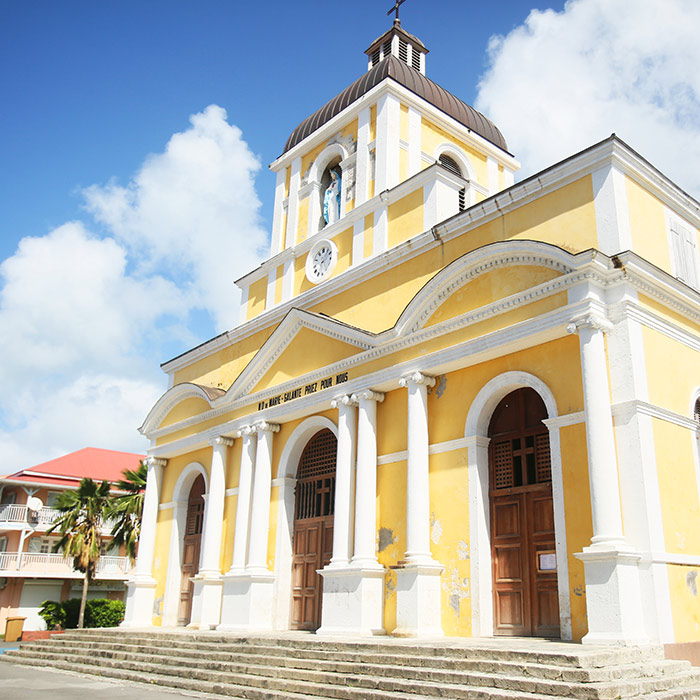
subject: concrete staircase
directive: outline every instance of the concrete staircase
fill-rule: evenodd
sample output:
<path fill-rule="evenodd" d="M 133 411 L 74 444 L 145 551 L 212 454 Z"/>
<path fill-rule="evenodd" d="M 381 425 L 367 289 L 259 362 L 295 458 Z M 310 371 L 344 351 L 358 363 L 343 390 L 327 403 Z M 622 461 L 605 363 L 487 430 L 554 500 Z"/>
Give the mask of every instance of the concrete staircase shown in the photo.
<path fill-rule="evenodd" d="M 68 670 L 85 674 L 152 684 L 221 697 L 255 700 L 423 700 L 442 698 L 455 700 L 546 700 L 557 697 L 596 700 L 639 698 L 647 700 L 700 700 L 700 671 L 685 662 L 664 660 L 661 648 L 598 648 L 540 640 L 441 640 L 429 642 L 386 639 L 366 640 L 339 640 L 300 633 L 248 636 L 211 632 L 168 631 L 74 630 L 41 642 L 30 642 L 0 656 L 6 662 Z"/>

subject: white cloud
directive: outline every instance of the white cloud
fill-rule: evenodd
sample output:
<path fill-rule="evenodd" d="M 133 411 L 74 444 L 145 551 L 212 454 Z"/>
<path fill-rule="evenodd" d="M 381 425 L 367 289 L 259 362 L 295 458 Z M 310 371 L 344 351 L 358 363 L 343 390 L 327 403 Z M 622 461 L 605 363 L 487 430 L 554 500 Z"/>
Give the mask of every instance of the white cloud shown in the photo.
<path fill-rule="evenodd" d="M 259 201 L 254 188 L 254 176 L 261 166 L 243 139 L 239 129 L 227 123 L 225 110 L 213 104 L 191 118 L 191 129 L 172 135 L 164 153 L 150 156 L 126 188 L 115 183 L 86 188 L 85 195 L 89 211 L 121 241 L 127 245 L 142 269 L 158 269 L 164 266 L 173 274 L 186 279 L 199 306 L 213 312 L 218 330 L 227 330 L 238 322 L 238 293 L 232 281 L 258 265 L 267 236 L 259 221 Z"/>
<path fill-rule="evenodd" d="M 100 237 L 81 221 L 68 222 L 45 235 L 21 239 L 15 254 L 0 264 L 0 473 L 6 473 L 88 446 L 135 451 L 145 451 L 146 443 L 136 430 L 166 385 L 158 366 L 163 346 L 175 335 L 186 335 L 185 322 L 203 310 L 218 328 L 234 326 L 239 312 L 232 280 L 257 265 L 267 238 L 258 221 L 259 203 L 254 187 L 254 176 L 260 166 L 236 127 L 228 124 L 223 109 L 212 106 L 191 117 L 191 128 L 172 136 L 163 153 L 149 156 L 126 188 L 114 183 L 85 189 L 86 207 L 103 229 Z"/>
<path fill-rule="evenodd" d="M 569 0 L 562 12 L 533 10 L 524 24 L 505 36 L 492 37 L 489 49 L 489 66 L 480 83 L 476 106 L 493 120 L 503 132 L 511 150 L 523 164 L 523 174 L 530 174 L 615 133 L 690 193 L 700 197 L 700 95 L 700 40 L 700 2 L 689 0 Z"/>

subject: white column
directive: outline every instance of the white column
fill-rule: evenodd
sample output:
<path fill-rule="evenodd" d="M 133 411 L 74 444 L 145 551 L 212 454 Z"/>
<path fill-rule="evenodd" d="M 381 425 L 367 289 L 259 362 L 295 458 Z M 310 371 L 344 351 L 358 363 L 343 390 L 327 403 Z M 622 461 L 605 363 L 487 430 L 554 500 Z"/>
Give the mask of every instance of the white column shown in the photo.
<path fill-rule="evenodd" d="M 592 545 L 612 542 L 619 543 L 623 540 L 618 474 L 612 419 L 605 347 L 604 331 L 610 330 L 611 324 L 600 315 L 589 314 L 573 321 L 567 327 L 568 333 L 579 333 L 587 443 L 589 462 L 589 476 L 593 529 Z"/>
<path fill-rule="evenodd" d="M 415 372 L 399 380 L 399 384 L 408 389 L 408 427 L 407 444 L 408 450 L 407 473 L 407 548 L 404 561 L 412 563 L 434 563 L 430 551 L 430 513 L 429 490 L 429 448 L 427 402 L 427 387 L 435 385 L 435 379 L 419 372 Z"/>
<path fill-rule="evenodd" d="M 322 213 L 321 200 L 321 183 L 317 181 L 310 184 L 308 199 L 307 239 L 319 232 Z"/>
<path fill-rule="evenodd" d="M 273 434 L 279 431 L 280 426 L 262 421 L 254 425 L 257 432 L 257 442 L 254 481 L 253 482 L 252 511 L 250 534 L 250 543 L 246 571 L 253 573 L 268 573 L 267 560 L 271 487 L 271 466 Z"/>
<path fill-rule="evenodd" d="M 273 219 L 271 241 L 271 257 L 280 252 L 284 247 L 284 233 L 282 229 L 284 214 L 284 203 L 285 194 L 287 169 L 283 168 L 276 173 L 275 200 L 273 214 Z"/>
<path fill-rule="evenodd" d="M 350 396 L 345 395 L 337 398 L 331 402 L 332 407 L 339 409 L 336 469 L 336 476 L 333 533 L 333 554 L 328 568 L 346 567 L 349 563 L 352 553 L 354 514 L 356 439 L 357 412 L 356 408 L 357 402 Z"/>
<path fill-rule="evenodd" d="M 420 112 L 412 107 L 408 108 L 408 128 L 409 132 L 408 141 L 408 177 L 415 175 L 422 169 L 422 118 Z"/>
<path fill-rule="evenodd" d="M 231 568 L 229 573 L 242 572 L 246 566 L 247 560 L 248 539 L 252 486 L 252 475 L 256 452 L 257 440 L 255 428 L 251 426 L 246 426 L 238 432 L 243 439 L 239 479 L 236 518 L 235 523 L 233 558 Z"/>
<path fill-rule="evenodd" d="M 640 554 L 626 544 L 623 536 L 618 473 L 611 409 L 604 332 L 612 329 L 610 322 L 600 314 L 592 312 L 571 321 L 566 330 L 579 335 L 586 426 L 593 533 L 591 544 L 575 556 L 583 561 L 585 571 L 588 632 L 582 641 L 589 644 L 640 644 L 648 641 L 645 630 L 639 570 Z"/>
<path fill-rule="evenodd" d="M 376 504 L 377 482 L 376 405 L 383 400 L 384 394 L 368 390 L 353 395 L 353 400 L 357 401 L 359 406 L 358 419 L 356 488 L 355 509 L 355 529 L 353 565 L 359 567 L 378 567 L 376 552 Z"/>
<path fill-rule="evenodd" d="M 168 460 L 149 457 L 145 460 L 148 468 L 138 552 L 133 578 L 127 583 L 127 594 L 125 618 L 121 626 L 126 627 L 152 626 L 153 608 L 156 582 L 152 575 L 152 569 L 155 551 L 157 520 L 163 469 Z"/>
<path fill-rule="evenodd" d="M 400 134 L 400 102 L 394 95 L 386 94 L 377 102 L 376 158 L 375 195 L 394 187 L 399 183 Z"/>
<path fill-rule="evenodd" d="M 400 564 L 402 568 L 397 569 L 397 627 L 393 633 L 397 636 L 427 637 L 442 636 L 440 576 L 444 568 L 433 559 L 430 550 L 429 450 L 428 444 L 427 386 L 434 386 L 435 379 L 419 372 L 414 372 L 399 379 L 399 384 L 408 389 L 407 470 L 407 547 L 404 560 Z"/>
<path fill-rule="evenodd" d="M 287 224 L 285 238 L 285 248 L 296 246 L 297 238 L 299 203 L 299 191 L 301 176 L 301 158 L 295 158 L 291 165 L 290 188 L 288 199 L 287 214 Z"/>
<path fill-rule="evenodd" d="M 209 490 L 207 494 L 205 520 L 206 528 L 203 533 L 202 542 L 202 555 L 198 574 L 210 574 L 221 575 L 220 561 L 225 493 L 225 485 L 227 458 L 227 448 L 233 445 L 233 439 L 220 436 L 211 440 L 212 450 L 212 458 Z"/>
<path fill-rule="evenodd" d="M 339 408 L 338 451 L 336 474 L 336 503 L 334 521 L 334 555 L 330 565 L 319 572 L 323 578 L 322 624 L 317 635 L 340 635 L 367 636 L 384 634 L 384 585 L 385 569 L 378 563 L 376 555 L 376 502 L 377 486 L 376 405 L 385 395 L 367 390 L 335 400 L 334 405 Z M 356 459 L 357 463 L 354 496 L 355 513 L 354 522 L 354 555 L 348 564 L 352 540 L 352 528 L 354 437 L 356 421 L 357 427 Z M 359 404 L 358 417 L 355 416 L 354 404 Z"/>
<path fill-rule="evenodd" d="M 199 570 L 194 580 L 192 615 L 189 627 L 200 629 L 213 629 L 220 623 L 223 580 L 221 574 L 220 556 L 223 531 L 223 521 L 227 456 L 227 448 L 233 445 L 233 440 L 219 435 L 211 441 L 212 449 L 212 456 L 208 491 L 206 495 L 204 526 L 202 538 L 202 552 Z"/>

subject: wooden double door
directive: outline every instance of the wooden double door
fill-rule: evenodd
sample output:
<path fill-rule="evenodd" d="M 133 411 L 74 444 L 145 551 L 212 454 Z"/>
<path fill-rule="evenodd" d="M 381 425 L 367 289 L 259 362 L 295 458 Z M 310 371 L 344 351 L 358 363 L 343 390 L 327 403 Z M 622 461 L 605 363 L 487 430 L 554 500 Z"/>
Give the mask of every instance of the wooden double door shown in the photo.
<path fill-rule="evenodd" d="M 317 572 L 329 563 L 332 555 L 335 488 L 335 471 L 337 447 L 337 441 L 331 430 L 322 430 L 311 439 L 303 452 L 297 472 L 297 482 L 295 496 L 295 513 L 293 541 L 291 621 L 291 629 L 315 631 L 321 624 L 323 580 Z"/>
<path fill-rule="evenodd" d="M 494 412 L 489 431 L 491 538 L 493 574 L 494 630 L 495 635 L 516 636 L 560 637 L 560 627 L 549 435 L 542 421 L 548 415 L 541 399 L 532 389 L 520 389 L 504 398 Z"/>

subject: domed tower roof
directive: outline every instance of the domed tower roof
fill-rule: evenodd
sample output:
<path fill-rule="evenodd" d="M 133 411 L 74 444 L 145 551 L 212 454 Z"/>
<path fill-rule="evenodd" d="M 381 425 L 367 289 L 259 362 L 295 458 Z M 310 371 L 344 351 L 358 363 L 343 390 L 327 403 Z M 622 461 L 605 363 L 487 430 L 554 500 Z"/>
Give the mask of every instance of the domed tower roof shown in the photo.
<path fill-rule="evenodd" d="M 374 42 L 366 52 L 370 58 L 370 67 L 366 73 L 296 127 L 288 139 L 283 152 L 287 152 L 373 88 L 386 79 L 392 79 L 493 144 L 507 152 L 507 144 L 500 130 L 485 116 L 428 78 L 423 74 L 426 49 L 420 40 L 405 32 L 396 22 L 394 27 Z M 406 52 L 401 50 L 407 43 L 411 44 L 411 63 Z"/>

